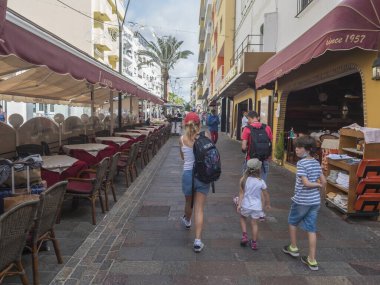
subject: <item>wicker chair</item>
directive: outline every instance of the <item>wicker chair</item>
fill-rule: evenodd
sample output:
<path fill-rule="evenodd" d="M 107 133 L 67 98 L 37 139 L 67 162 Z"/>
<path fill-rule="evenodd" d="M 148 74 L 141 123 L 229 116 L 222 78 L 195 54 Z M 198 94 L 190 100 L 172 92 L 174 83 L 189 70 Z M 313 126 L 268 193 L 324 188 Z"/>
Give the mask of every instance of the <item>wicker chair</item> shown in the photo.
<path fill-rule="evenodd" d="M 78 144 L 85 144 L 86 142 L 86 138 L 83 136 L 72 136 L 74 137 L 69 137 L 67 140 L 69 145 Z"/>
<path fill-rule="evenodd" d="M 130 176 L 131 183 L 132 183 L 134 179 L 133 174 L 134 168 L 133 160 L 135 157 L 138 151 L 140 143 L 139 142 L 135 143 L 134 143 L 129 151 L 127 156 L 122 155 L 118 162 L 117 169 L 117 173 L 122 172 L 125 174 L 126 181 L 126 185 L 128 188 L 129 184 L 128 175 Z"/>
<path fill-rule="evenodd" d="M 148 151 L 150 140 L 150 136 L 149 136 L 145 138 L 145 140 L 140 143 L 140 146 L 138 150 L 137 156 L 137 160 L 141 159 L 140 160 L 141 169 L 146 166 L 149 160 L 149 156 Z"/>
<path fill-rule="evenodd" d="M 60 211 L 66 190 L 67 181 L 64 181 L 57 183 L 45 191 L 40 194 L 40 201 L 37 213 L 34 227 L 32 231 L 32 238 L 30 248 L 32 253 L 33 275 L 33 281 L 35 285 L 39 284 L 38 256 L 42 243 L 46 241 L 52 241 L 58 263 L 62 264 L 63 262 L 60 251 L 58 241 L 55 236 L 54 228 L 56 220 Z"/>
<path fill-rule="evenodd" d="M 108 130 L 103 130 L 95 132 L 95 136 L 98 137 L 107 137 L 111 136 L 110 131 Z"/>
<path fill-rule="evenodd" d="M 19 157 L 25 157 L 30 155 L 37 154 L 43 155 L 43 149 L 42 145 L 36 144 L 26 144 L 22 145 L 16 146 L 16 150 L 18 158 Z"/>
<path fill-rule="evenodd" d="M 105 212 L 104 207 L 100 191 L 103 184 L 109 162 L 109 158 L 107 157 L 102 160 L 98 165 L 96 169 L 96 174 L 94 178 L 68 178 L 69 183 L 68 183 L 65 197 L 82 198 L 90 200 L 92 209 L 92 221 L 93 225 L 96 225 L 95 204 L 96 199 L 99 198 L 100 203 L 103 214 Z M 86 174 L 86 171 L 82 171 L 82 174 Z M 89 171 L 92 173 L 92 170 Z"/>
<path fill-rule="evenodd" d="M 0 216 L 0 250 L 1 254 L 0 263 L 0 285 L 6 276 L 16 275 L 20 275 L 21 280 L 24 285 L 28 284 L 26 273 L 21 262 L 22 252 L 26 242 L 27 235 L 33 224 L 33 220 L 35 216 L 39 202 L 37 199 L 33 201 L 29 201 L 18 205 L 7 212 Z"/>
<path fill-rule="evenodd" d="M 114 180 L 113 182 L 117 170 L 118 164 L 121 154 L 119 151 L 118 153 L 114 154 L 111 159 L 109 169 L 107 174 L 106 175 L 105 184 L 103 187 L 104 192 L 105 196 L 105 208 L 107 212 L 109 210 L 108 195 L 108 190 L 111 189 L 113 195 L 114 201 L 115 202 L 117 202 L 115 190 L 114 185 Z"/>

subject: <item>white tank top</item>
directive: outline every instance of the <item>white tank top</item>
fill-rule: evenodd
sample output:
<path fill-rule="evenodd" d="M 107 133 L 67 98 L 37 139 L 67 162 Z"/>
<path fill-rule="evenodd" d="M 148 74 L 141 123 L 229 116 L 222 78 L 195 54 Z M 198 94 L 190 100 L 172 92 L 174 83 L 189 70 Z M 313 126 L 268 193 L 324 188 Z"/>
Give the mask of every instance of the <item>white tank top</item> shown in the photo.
<path fill-rule="evenodd" d="M 253 210 L 262 211 L 261 192 L 266 189 L 267 189 L 266 183 L 262 180 L 257 178 L 252 177 L 248 177 L 246 181 L 244 192 L 244 194 L 241 206 L 246 209 Z"/>
<path fill-rule="evenodd" d="M 193 148 L 186 146 L 183 141 L 183 136 L 181 136 L 181 140 L 182 144 L 181 149 L 183 153 L 184 157 L 184 170 L 192 170 L 193 168 L 194 163 L 195 159 L 193 151 Z"/>

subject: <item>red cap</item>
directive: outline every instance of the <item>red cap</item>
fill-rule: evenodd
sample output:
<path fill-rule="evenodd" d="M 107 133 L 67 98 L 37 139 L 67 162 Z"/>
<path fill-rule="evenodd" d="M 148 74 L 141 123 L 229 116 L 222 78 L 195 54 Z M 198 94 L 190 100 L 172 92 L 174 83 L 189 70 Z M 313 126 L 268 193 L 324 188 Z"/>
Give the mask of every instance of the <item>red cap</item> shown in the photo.
<path fill-rule="evenodd" d="M 198 124 L 200 123 L 200 119 L 198 115 L 194 112 L 189 112 L 186 116 L 184 120 L 185 124 L 186 124 L 191 121 L 193 121 L 193 122 Z"/>

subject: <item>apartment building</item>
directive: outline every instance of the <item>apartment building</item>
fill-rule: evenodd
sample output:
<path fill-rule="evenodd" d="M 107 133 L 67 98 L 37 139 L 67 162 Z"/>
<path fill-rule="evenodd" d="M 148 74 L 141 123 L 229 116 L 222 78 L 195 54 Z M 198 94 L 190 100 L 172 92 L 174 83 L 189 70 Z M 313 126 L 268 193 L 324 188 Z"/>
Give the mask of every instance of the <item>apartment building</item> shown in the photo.
<path fill-rule="evenodd" d="M 34 1 L 32 6 L 28 0 L 8 0 L 8 7 L 43 28 L 113 69 L 119 70 L 119 22 L 123 18 L 125 10 L 124 1 L 120 0 L 98 0 L 84 1 L 66 0 L 58 1 L 54 0 Z M 138 33 L 134 33 L 124 26 L 123 39 L 124 46 L 122 54 L 123 60 L 123 74 L 159 97 L 162 93 L 161 88 L 160 71 L 158 67 L 153 65 L 133 72 L 137 67 L 138 59 L 136 54 L 137 50 L 145 48 L 146 40 Z M 57 113 L 62 113 L 65 117 L 90 112 L 85 108 L 72 107 L 55 105 L 47 105 L 42 102 L 33 105 L 29 103 L 22 107 L 23 103 L 5 102 L 5 107 L 8 111 L 8 115 L 23 110 L 22 114 L 25 120 L 35 116 L 53 116 Z M 129 112 L 135 107 L 134 111 L 136 113 L 140 104 L 137 97 L 131 97 L 131 103 L 123 103 L 123 112 Z M 100 110 L 109 113 L 109 105 L 106 101 L 104 107 Z"/>

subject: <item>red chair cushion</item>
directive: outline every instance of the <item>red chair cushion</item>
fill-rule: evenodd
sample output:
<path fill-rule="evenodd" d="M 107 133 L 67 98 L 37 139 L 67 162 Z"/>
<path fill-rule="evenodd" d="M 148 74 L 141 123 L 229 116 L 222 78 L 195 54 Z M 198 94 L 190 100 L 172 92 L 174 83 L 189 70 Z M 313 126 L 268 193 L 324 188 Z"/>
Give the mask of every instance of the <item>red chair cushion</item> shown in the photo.
<path fill-rule="evenodd" d="M 93 188 L 93 186 L 91 182 L 78 181 L 74 180 L 69 180 L 69 182 L 67 186 L 67 190 L 65 190 L 69 193 L 88 194 L 89 194 L 92 192 Z"/>

